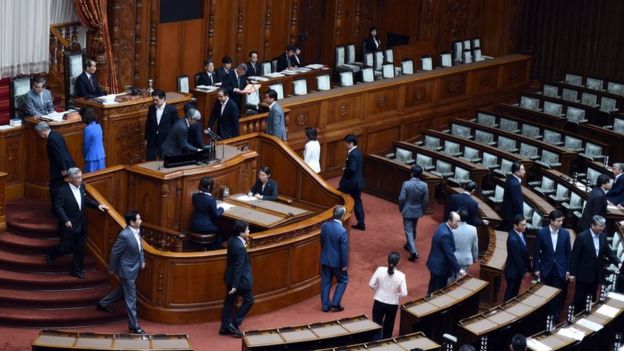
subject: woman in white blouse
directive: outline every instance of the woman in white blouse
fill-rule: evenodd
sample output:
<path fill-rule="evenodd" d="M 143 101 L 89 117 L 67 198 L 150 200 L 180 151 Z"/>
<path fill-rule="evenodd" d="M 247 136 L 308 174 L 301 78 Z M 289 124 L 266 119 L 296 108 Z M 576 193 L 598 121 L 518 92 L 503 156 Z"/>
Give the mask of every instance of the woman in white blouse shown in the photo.
<path fill-rule="evenodd" d="M 369 285 L 375 292 L 373 308 L 372 313 L 374 321 L 382 326 L 382 338 L 386 339 L 392 336 L 396 314 L 399 304 L 399 298 L 407 295 L 407 291 L 405 274 L 395 269 L 399 262 L 401 256 L 396 252 L 391 252 L 388 256 L 388 267 L 378 267 L 370 280 Z"/>
<path fill-rule="evenodd" d="M 304 162 L 310 166 L 315 173 L 320 173 L 320 144 L 317 139 L 317 133 L 316 129 L 308 126 L 305 130 L 305 133 L 309 141 L 305 144 L 304 153 Z"/>

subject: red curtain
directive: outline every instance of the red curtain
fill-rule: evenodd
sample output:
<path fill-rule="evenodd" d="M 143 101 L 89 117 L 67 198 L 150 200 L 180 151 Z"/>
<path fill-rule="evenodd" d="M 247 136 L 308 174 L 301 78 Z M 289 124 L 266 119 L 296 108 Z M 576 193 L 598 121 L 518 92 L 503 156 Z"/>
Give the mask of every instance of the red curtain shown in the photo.
<path fill-rule="evenodd" d="M 118 93 L 118 82 L 116 68 L 114 62 L 111 41 L 109 33 L 107 13 L 107 6 L 108 0 L 73 0 L 75 10 L 83 26 L 101 35 L 106 63 L 106 69 L 107 73 L 106 82 L 110 89 L 110 93 Z"/>

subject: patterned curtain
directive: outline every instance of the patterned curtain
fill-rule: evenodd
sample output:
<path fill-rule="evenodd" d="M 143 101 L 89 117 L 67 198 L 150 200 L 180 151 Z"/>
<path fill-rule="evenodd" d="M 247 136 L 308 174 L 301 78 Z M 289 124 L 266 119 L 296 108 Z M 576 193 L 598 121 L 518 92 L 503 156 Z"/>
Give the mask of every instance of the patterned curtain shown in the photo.
<path fill-rule="evenodd" d="M 73 0 L 75 10 L 83 26 L 87 27 L 92 31 L 96 33 L 91 49 L 96 55 L 103 54 L 105 63 L 105 83 L 109 88 L 111 93 L 118 93 L 118 82 L 116 68 L 114 62 L 111 41 L 108 27 L 107 8 L 108 0 Z M 98 62 L 98 56 L 93 58 Z"/>

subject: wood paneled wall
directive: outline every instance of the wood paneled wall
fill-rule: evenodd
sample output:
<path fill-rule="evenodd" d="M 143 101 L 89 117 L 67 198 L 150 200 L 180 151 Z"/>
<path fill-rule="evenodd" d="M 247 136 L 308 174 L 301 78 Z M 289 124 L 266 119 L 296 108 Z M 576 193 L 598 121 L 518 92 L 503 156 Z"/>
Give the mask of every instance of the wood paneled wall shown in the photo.
<path fill-rule="evenodd" d="M 395 57 L 399 60 L 405 57 L 417 58 L 424 54 L 436 55 L 443 51 L 448 51 L 453 40 L 481 37 L 485 54 L 496 56 L 512 53 L 515 49 L 517 26 L 522 0 L 283 0 L 236 0 L 228 1 L 204 0 L 201 19 L 159 24 L 160 0 L 111 0 L 109 10 L 112 41 L 121 85 L 146 86 L 148 79 L 154 79 L 154 86 L 169 91 L 176 90 L 176 77 L 184 74 L 189 76 L 193 85 L 193 75 L 202 69 L 203 60 L 210 57 L 219 64 L 222 56 L 229 55 L 236 63 L 246 61 L 249 50 L 258 50 L 261 61 L 278 57 L 289 43 L 300 43 L 304 62 L 334 65 L 334 50 L 336 46 L 355 43 L 359 58 L 362 52 L 362 42 L 371 26 L 377 26 L 384 46 L 388 32 L 410 36 L 410 45 L 396 48 Z"/>
<path fill-rule="evenodd" d="M 522 31 L 519 38 L 520 49 L 525 52 L 532 52 L 534 57 L 532 67 L 532 77 L 541 80 L 560 79 L 568 71 L 606 77 L 616 80 L 624 81 L 624 72 L 621 68 L 624 57 L 624 20 L 624 2 L 617 0 L 597 0 L 593 1 L 579 0 L 525 0 L 521 23 Z"/>

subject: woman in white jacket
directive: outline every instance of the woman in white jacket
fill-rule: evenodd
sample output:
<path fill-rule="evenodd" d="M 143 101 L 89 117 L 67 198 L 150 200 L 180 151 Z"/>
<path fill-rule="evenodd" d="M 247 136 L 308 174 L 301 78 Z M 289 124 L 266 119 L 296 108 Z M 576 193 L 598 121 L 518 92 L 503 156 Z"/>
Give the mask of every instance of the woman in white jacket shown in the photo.
<path fill-rule="evenodd" d="M 395 319 L 399 304 L 399 298 L 407 295 L 407 291 L 405 274 L 395 269 L 399 262 L 401 256 L 396 252 L 391 252 L 388 256 L 388 267 L 378 267 L 371 279 L 369 285 L 375 292 L 373 308 L 372 313 L 374 321 L 382 326 L 382 338 L 386 339 L 391 337 L 393 331 Z"/>
<path fill-rule="evenodd" d="M 311 127 L 305 128 L 305 133 L 309 141 L 305 144 L 304 151 L 304 162 L 309 165 L 312 170 L 316 173 L 320 173 L 320 144 L 317 139 L 317 133 L 316 129 Z"/>

